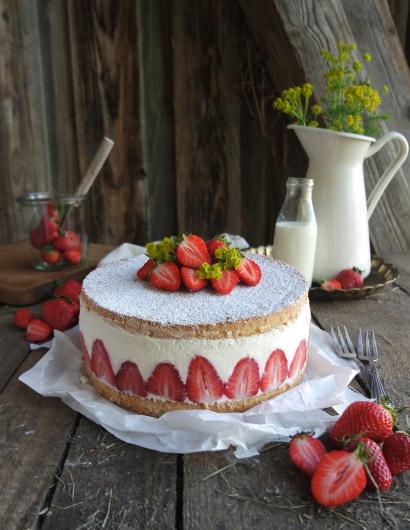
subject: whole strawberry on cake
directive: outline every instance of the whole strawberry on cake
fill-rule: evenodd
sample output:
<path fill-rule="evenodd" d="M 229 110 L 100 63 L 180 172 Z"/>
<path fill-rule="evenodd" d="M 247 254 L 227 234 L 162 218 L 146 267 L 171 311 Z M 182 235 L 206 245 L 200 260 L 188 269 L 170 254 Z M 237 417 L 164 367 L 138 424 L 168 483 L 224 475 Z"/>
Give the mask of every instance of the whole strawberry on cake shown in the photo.
<path fill-rule="evenodd" d="M 306 366 L 310 315 L 307 282 L 294 268 L 279 261 L 253 254 L 244 254 L 221 236 L 206 242 L 196 234 L 172 236 L 146 246 L 146 255 L 115 262 L 99 268 L 89 274 L 83 282 L 80 316 L 81 346 L 90 381 L 102 395 L 123 407 L 146 415 L 159 416 L 168 411 L 184 409 L 209 409 L 222 412 L 239 412 L 286 391 L 300 382 Z"/>

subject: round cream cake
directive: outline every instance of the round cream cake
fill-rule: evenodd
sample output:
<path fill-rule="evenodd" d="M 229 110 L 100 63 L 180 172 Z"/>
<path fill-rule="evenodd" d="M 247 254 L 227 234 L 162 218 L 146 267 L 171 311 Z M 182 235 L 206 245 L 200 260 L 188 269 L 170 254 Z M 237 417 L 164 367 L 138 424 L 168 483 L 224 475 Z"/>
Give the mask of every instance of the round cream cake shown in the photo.
<path fill-rule="evenodd" d="M 81 297 L 80 324 L 82 350 L 90 381 L 102 395 L 123 407 L 146 415 L 157 416 L 172 410 L 205 408 L 223 412 L 239 412 L 286 391 L 300 382 L 306 366 L 310 315 L 307 284 L 301 275 L 293 268 L 279 261 L 253 254 L 247 256 L 259 264 L 262 272 L 261 281 L 255 286 L 238 285 L 229 295 L 223 296 L 209 289 L 193 292 L 184 291 L 170 292 L 158 290 L 149 283 L 136 279 L 135 273 L 147 259 L 146 255 L 112 263 L 94 270 L 84 279 Z"/>

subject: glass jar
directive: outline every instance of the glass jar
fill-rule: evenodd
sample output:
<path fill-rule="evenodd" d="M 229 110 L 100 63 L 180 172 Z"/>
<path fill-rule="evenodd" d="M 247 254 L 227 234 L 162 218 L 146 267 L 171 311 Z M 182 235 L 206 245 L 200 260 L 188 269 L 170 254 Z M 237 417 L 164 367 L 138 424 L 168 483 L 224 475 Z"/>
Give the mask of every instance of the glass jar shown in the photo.
<path fill-rule="evenodd" d="M 273 257 L 294 266 L 304 276 L 310 286 L 312 282 L 312 278 L 316 247 L 317 231 L 317 225 L 312 200 L 312 190 L 314 183 L 313 179 L 301 178 L 289 178 L 287 184 L 287 190 L 285 200 L 276 222 L 275 229 L 273 247 Z"/>
<path fill-rule="evenodd" d="M 44 271 L 57 270 L 63 267 L 80 265 L 87 257 L 87 235 L 85 219 L 85 196 L 40 192 L 38 193 L 27 193 L 17 198 L 17 202 L 22 206 L 25 225 L 31 250 L 32 262 L 35 269 Z"/>

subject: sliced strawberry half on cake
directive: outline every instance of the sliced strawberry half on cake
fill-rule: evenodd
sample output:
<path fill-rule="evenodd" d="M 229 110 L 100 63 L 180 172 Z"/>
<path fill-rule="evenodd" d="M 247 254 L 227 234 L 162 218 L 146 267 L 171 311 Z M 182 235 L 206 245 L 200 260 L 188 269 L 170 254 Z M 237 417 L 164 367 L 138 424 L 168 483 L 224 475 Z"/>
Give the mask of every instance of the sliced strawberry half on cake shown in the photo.
<path fill-rule="evenodd" d="M 261 270 L 258 264 L 254 261 L 246 257 L 242 259 L 242 260 L 239 266 L 235 270 L 241 280 L 246 284 L 250 286 L 254 286 L 258 284 L 261 278 Z"/>
<path fill-rule="evenodd" d="M 288 377 L 291 379 L 301 372 L 306 362 L 307 354 L 307 343 L 305 339 L 300 342 L 296 351 L 289 369 Z"/>
<path fill-rule="evenodd" d="M 116 381 L 117 387 L 120 391 L 128 393 L 134 395 L 142 397 L 146 397 L 147 393 L 146 386 L 138 367 L 136 364 L 130 361 L 125 361 L 127 362 L 122 363 L 121 367 L 116 376 Z"/>
<path fill-rule="evenodd" d="M 91 365 L 91 369 L 97 378 L 102 380 L 111 386 L 116 387 L 116 379 L 108 355 L 108 353 L 103 343 L 100 339 L 96 339 L 93 344 L 92 350 Z"/>
<path fill-rule="evenodd" d="M 195 269 L 183 266 L 181 269 L 181 274 L 182 282 L 186 288 L 188 290 L 192 292 L 198 291 L 204 288 L 208 283 L 206 279 L 201 279 L 198 275 L 198 271 Z"/>
<path fill-rule="evenodd" d="M 231 376 L 225 385 L 224 392 L 226 396 L 232 399 L 241 399 L 256 395 L 259 389 L 259 370 L 258 365 L 254 359 L 248 357 L 242 359 L 236 364 Z"/>
<path fill-rule="evenodd" d="M 209 255 L 205 241 L 197 235 L 191 234 L 187 236 L 183 236 L 182 241 L 178 245 L 176 251 L 176 255 L 179 263 L 184 266 L 193 268 L 197 268 L 204 263 L 211 263 L 211 259 Z"/>
<path fill-rule="evenodd" d="M 156 366 L 147 383 L 147 389 L 149 393 L 174 401 L 181 402 L 185 400 L 185 387 L 181 379 L 178 371 L 172 363 L 161 363 Z"/>
<path fill-rule="evenodd" d="M 148 259 L 142 267 L 137 271 L 136 276 L 140 279 L 144 281 L 150 279 L 152 270 L 155 268 L 156 264 L 154 260 L 152 259 Z"/>
<path fill-rule="evenodd" d="M 262 392 L 268 392 L 274 390 L 284 383 L 286 379 L 288 371 L 287 359 L 283 351 L 279 349 L 275 349 L 271 354 L 266 363 L 264 373 L 261 379 L 260 385 Z"/>
<path fill-rule="evenodd" d="M 202 356 L 196 356 L 191 362 L 189 366 L 187 381 L 186 385 L 188 398 L 195 403 L 210 403 L 214 402 L 222 397 L 224 389 L 224 386 L 217 372 L 211 363 Z"/>
<path fill-rule="evenodd" d="M 159 289 L 173 292 L 179 290 L 181 283 L 181 275 L 179 269 L 175 263 L 171 262 L 167 262 L 165 263 L 161 263 L 157 265 L 153 268 L 151 272 L 150 281 L 152 285 Z"/>
<path fill-rule="evenodd" d="M 238 282 L 239 278 L 235 271 L 231 270 L 221 270 L 221 277 L 217 279 L 211 279 L 211 283 L 214 290 L 220 294 L 225 295 L 229 294 L 234 288 Z"/>
<path fill-rule="evenodd" d="M 91 359 L 88 350 L 86 346 L 85 340 L 83 335 L 80 331 L 80 345 L 84 360 L 84 361 L 89 369 L 91 369 Z"/>

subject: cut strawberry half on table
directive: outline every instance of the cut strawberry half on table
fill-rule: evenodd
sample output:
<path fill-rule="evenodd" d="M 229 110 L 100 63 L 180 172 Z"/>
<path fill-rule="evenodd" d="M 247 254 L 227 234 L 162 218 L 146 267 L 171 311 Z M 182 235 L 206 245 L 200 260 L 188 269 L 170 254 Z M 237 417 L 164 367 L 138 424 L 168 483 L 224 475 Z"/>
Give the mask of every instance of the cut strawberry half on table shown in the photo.
<path fill-rule="evenodd" d="M 289 445 L 289 456 L 294 464 L 307 475 L 312 476 L 316 470 L 318 465 L 322 458 L 326 453 L 326 449 L 322 442 L 317 438 L 316 438 L 310 433 L 305 433 L 301 432 L 293 437 Z"/>
<path fill-rule="evenodd" d="M 261 379 L 260 385 L 262 392 L 268 392 L 274 390 L 284 383 L 287 377 L 288 369 L 287 360 L 283 350 L 277 349 L 272 352 L 266 363 L 264 373 Z"/>
<path fill-rule="evenodd" d="M 13 318 L 13 321 L 16 326 L 21 329 L 26 329 L 28 325 L 35 317 L 31 310 L 27 308 L 21 308 L 16 311 Z"/>
<path fill-rule="evenodd" d="M 319 504 L 328 507 L 332 507 L 341 505 L 351 501 L 360 495 L 366 486 L 366 473 L 363 461 L 356 451 L 353 454 L 345 451 L 331 451 L 323 456 L 313 476 L 311 484 L 311 491 L 314 498 Z"/>
<path fill-rule="evenodd" d="M 208 284 L 207 280 L 199 278 L 197 270 L 192 268 L 182 266 L 181 269 L 181 275 L 182 281 L 185 287 L 190 291 L 194 292 L 202 289 Z"/>
<path fill-rule="evenodd" d="M 187 381 L 186 385 L 188 398 L 195 403 L 212 403 L 219 399 L 223 394 L 224 386 L 217 372 L 211 363 L 202 356 L 196 356 L 191 362 L 189 366 Z"/>
<path fill-rule="evenodd" d="M 149 393 L 160 396 L 167 399 L 178 402 L 181 402 L 185 400 L 185 387 L 181 379 L 178 371 L 172 363 L 161 363 L 156 366 L 147 383 L 147 389 Z"/>
<path fill-rule="evenodd" d="M 130 361 L 122 363 L 122 364 L 120 369 L 116 376 L 116 384 L 118 389 L 123 392 L 142 397 L 147 397 L 147 392 L 146 387 L 144 381 L 137 365 Z"/>
<path fill-rule="evenodd" d="M 111 365 L 107 351 L 102 340 L 96 339 L 93 344 L 92 350 L 91 365 L 91 369 L 97 378 L 102 380 L 111 386 L 116 387 L 116 378 Z"/>
<path fill-rule="evenodd" d="M 83 355 L 84 361 L 88 367 L 90 370 L 91 368 L 91 359 L 88 350 L 86 346 L 85 340 L 83 335 L 80 331 L 80 343 L 81 351 Z"/>
<path fill-rule="evenodd" d="M 335 279 L 331 279 L 324 281 L 320 286 L 321 290 L 322 289 L 330 292 L 331 291 L 342 289 L 342 285 L 339 280 Z"/>
<path fill-rule="evenodd" d="M 230 293 L 235 287 L 239 280 L 238 276 L 234 270 L 222 270 L 222 274 L 221 278 L 217 279 L 210 279 L 213 288 L 220 294 L 226 295 Z"/>
<path fill-rule="evenodd" d="M 33 319 L 28 324 L 25 336 L 28 341 L 33 342 L 41 342 L 46 340 L 50 336 L 52 332 L 52 328 L 48 324 L 43 321 L 39 319 Z"/>
<path fill-rule="evenodd" d="M 239 266 L 235 270 L 242 281 L 247 285 L 254 286 L 258 284 L 261 278 L 261 270 L 258 264 L 252 260 L 248 258 L 243 258 Z"/>
<path fill-rule="evenodd" d="M 167 263 L 162 263 L 153 268 L 151 274 L 150 281 L 152 285 L 159 289 L 169 291 L 176 291 L 180 288 L 181 282 L 181 275 L 179 269 L 175 263 L 171 262 L 165 262 Z"/>
<path fill-rule="evenodd" d="M 289 379 L 291 379 L 301 372 L 306 362 L 307 354 L 307 345 L 306 340 L 303 339 L 300 343 L 296 351 L 290 366 L 288 375 Z"/>
<path fill-rule="evenodd" d="M 197 268 L 204 263 L 211 263 L 211 259 L 208 252 L 205 241 L 198 236 L 192 234 L 184 237 L 178 245 L 176 251 L 176 255 L 179 263 L 184 266 L 193 268 Z"/>
<path fill-rule="evenodd" d="M 142 267 L 137 271 L 136 276 L 140 279 L 144 281 L 150 279 L 151 273 L 154 268 L 155 268 L 156 264 L 154 260 L 152 259 L 148 259 Z"/>
<path fill-rule="evenodd" d="M 232 399 L 241 399 L 256 395 L 259 389 L 259 370 L 258 365 L 254 359 L 248 357 L 240 360 L 236 365 L 231 376 L 230 377 L 224 388 L 224 392 L 226 396 Z"/>

